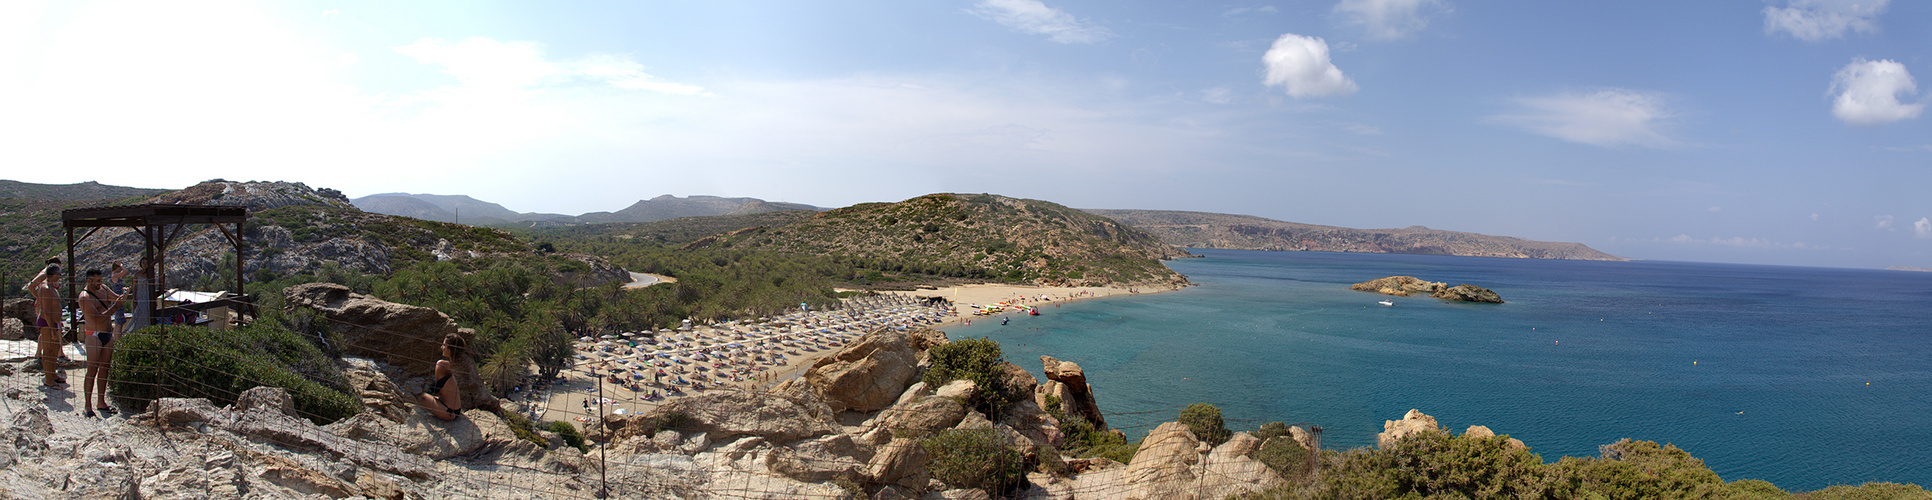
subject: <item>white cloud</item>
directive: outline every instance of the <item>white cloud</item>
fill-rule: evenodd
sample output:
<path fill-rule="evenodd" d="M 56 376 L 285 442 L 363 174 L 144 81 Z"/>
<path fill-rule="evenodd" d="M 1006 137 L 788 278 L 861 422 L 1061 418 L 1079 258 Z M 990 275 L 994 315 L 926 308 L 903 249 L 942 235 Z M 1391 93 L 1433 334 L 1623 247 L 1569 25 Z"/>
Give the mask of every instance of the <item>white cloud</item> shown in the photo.
<path fill-rule="evenodd" d="M 1333 12 L 1341 16 L 1345 25 L 1362 25 L 1370 38 L 1389 40 L 1403 38 L 1426 27 L 1430 11 L 1447 10 L 1447 4 L 1440 0 L 1343 0 L 1333 7 Z"/>
<path fill-rule="evenodd" d="M 1894 217 L 1890 215 L 1879 215 L 1874 217 L 1875 221 L 1875 229 L 1879 229 L 1892 230 L 1894 223 Z"/>
<path fill-rule="evenodd" d="M 1203 90 L 1201 99 L 1206 102 L 1217 104 L 1230 104 L 1233 100 L 1233 94 L 1232 90 L 1226 87 L 1214 87 Z"/>
<path fill-rule="evenodd" d="M 1112 37 L 1113 33 L 1106 28 L 1078 20 L 1068 13 L 1047 6 L 1038 0 L 983 0 L 969 12 L 1026 34 L 1047 35 L 1051 41 L 1064 44 L 1079 43 L 1095 43 Z"/>
<path fill-rule="evenodd" d="M 1932 218 L 1923 217 L 1914 223 L 1914 228 L 1916 236 L 1920 238 L 1932 238 Z"/>
<path fill-rule="evenodd" d="M 1715 237 L 1707 239 L 1694 238 L 1684 234 L 1667 239 L 1653 240 L 1654 241 L 1699 246 L 1710 245 L 1757 249 L 1775 249 L 1828 250 L 1830 247 L 1798 242 L 1787 243 L 1759 238 L 1732 237 L 1726 238 Z"/>
<path fill-rule="evenodd" d="M 554 62 L 545 59 L 541 45 L 534 42 L 522 41 L 501 42 L 487 38 L 473 37 L 455 43 L 433 38 L 425 38 L 411 44 L 392 49 L 421 63 L 443 66 L 443 72 L 455 76 L 463 86 L 470 89 L 515 89 L 566 84 L 582 80 L 603 83 L 622 89 L 643 90 L 682 95 L 696 95 L 704 92 L 702 87 L 659 81 L 654 76 L 644 73 L 642 65 L 627 58 L 608 54 L 592 54 L 578 59 Z"/>
<path fill-rule="evenodd" d="M 1662 98 L 1654 94 L 1625 89 L 1611 88 L 1587 93 L 1568 93 L 1539 97 L 1520 98 L 1515 101 L 1522 109 L 1517 113 L 1491 116 L 1491 120 L 1519 127 L 1531 132 L 1573 142 L 1606 147 L 1621 146 L 1640 146 L 1658 148 L 1674 146 L 1678 143 L 1660 131 L 1674 115 Z"/>
<path fill-rule="evenodd" d="M 1254 14 L 1274 14 L 1278 10 L 1273 6 L 1263 6 L 1259 7 L 1242 7 L 1232 8 L 1222 13 L 1223 17 L 1239 17 Z"/>
<path fill-rule="evenodd" d="M 1917 94 L 1916 83 L 1903 64 L 1890 60 L 1869 61 L 1859 57 L 1834 74 L 1832 86 L 1828 92 L 1837 94 L 1833 101 L 1832 114 L 1851 126 L 1877 126 L 1917 117 L 1925 107 L 1924 103 L 1905 103 L 1900 101 L 1900 95 L 1908 97 Z"/>
<path fill-rule="evenodd" d="M 1358 91 L 1358 86 L 1330 61 L 1327 43 L 1320 37 L 1308 37 L 1290 33 L 1281 35 L 1263 57 L 1266 72 L 1264 83 L 1269 86 L 1283 85 L 1288 95 L 1298 98 L 1348 95 Z"/>
<path fill-rule="evenodd" d="M 1345 123 L 1341 125 L 1343 130 L 1359 135 L 1379 136 L 1384 134 L 1384 131 L 1378 127 L 1359 123 Z"/>
<path fill-rule="evenodd" d="M 1809 217 L 1811 221 L 1818 221 L 1820 218 L 1820 214 L 1816 213 L 1812 213 Z"/>
<path fill-rule="evenodd" d="M 1829 39 L 1841 38 L 1849 31 L 1872 33 L 1878 30 L 1874 19 L 1884 11 L 1888 0 L 1790 0 L 1786 7 L 1767 6 L 1763 11 L 1765 17 L 1764 29 L 1767 34 L 1785 33 L 1801 40 L 1814 42 Z"/>
<path fill-rule="evenodd" d="M 1712 206 L 1707 209 L 1708 213 L 1709 212 L 1715 213 L 1722 212 L 1722 208 L 1718 206 Z"/>

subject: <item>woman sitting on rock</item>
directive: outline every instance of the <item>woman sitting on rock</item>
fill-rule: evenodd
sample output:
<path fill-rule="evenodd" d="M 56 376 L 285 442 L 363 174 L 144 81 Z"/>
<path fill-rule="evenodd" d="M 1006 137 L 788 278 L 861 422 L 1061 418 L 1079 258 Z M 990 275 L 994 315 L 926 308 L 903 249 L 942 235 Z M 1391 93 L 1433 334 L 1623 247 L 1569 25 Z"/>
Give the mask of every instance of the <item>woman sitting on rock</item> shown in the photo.
<path fill-rule="evenodd" d="M 419 395 L 419 403 L 427 409 L 437 418 L 446 421 L 454 420 L 461 415 L 461 403 L 459 386 L 454 381 L 456 369 L 455 360 L 462 355 L 465 344 L 464 339 L 453 333 L 445 336 L 441 346 L 443 358 L 437 361 L 434 372 L 436 378 L 429 388 L 428 392 Z"/>

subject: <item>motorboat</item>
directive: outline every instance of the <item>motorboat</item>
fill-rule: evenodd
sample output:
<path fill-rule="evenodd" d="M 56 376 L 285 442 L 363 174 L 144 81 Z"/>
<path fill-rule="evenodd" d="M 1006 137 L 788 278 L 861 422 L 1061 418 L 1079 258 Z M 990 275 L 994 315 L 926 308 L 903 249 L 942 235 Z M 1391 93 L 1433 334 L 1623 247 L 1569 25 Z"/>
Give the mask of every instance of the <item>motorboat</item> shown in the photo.
<path fill-rule="evenodd" d="M 1377 303 L 1383 306 L 1391 307 L 1395 304 L 1391 301 L 1387 300 L 1382 300 Z"/>

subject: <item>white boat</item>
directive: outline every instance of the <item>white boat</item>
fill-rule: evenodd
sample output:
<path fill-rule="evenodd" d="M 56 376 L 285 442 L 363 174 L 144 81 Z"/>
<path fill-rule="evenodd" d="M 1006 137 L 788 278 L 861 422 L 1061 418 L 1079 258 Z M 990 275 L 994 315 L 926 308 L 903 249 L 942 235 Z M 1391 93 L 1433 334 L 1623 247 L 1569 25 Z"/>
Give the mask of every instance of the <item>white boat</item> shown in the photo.
<path fill-rule="evenodd" d="M 1391 307 L 1395 304 L 1391 301 L 1387 300 L 1383 300 L 1378 302 L 1378 304 L 1385 306 Z"/>

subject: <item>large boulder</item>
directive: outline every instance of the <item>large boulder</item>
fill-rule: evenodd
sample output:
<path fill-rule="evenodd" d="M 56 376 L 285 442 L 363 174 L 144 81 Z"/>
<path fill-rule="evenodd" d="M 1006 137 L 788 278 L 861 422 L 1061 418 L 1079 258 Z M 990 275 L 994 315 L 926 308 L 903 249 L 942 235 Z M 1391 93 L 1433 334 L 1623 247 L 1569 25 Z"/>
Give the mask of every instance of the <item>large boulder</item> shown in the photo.
<path fill-rule="evenodd" d="M 867 465 L 867 477 L 871 482 L 894 484 L 916 491 L 923 491 L 927 486 L 929 477 L 927 467 L 930 456 L 917 439 L 907 438 L 896 438 L 883 446 Z"/>
<path fill-rule="evenodd" d="M 695 397 L 677 399 L 644 414 L 624 416 L 611 415 L 603 417 L 604 428 L 610 432 L 610 442 L 618 443 L 656 430 L 669 419 L 681 431 L 705 434 L 710 442 L 723 442 L 743 436 L 757 436 L 773 443 L 782 444 L 803 439 L 839 433 L 842 428 L 831 418 L 829 410 L 822 406 L 767 394 L 737 391 L 722 391 Z M 683 415 L 683 418 L 666 418 L 674 414 Z"/>
<path fill-rule="evenodd" d="M 289 309 L 308 308 L 324 315 L 341 335 L 342 345 L 335 347 L 345 354 L 369 358 L 400 371 L 396 384 L 407 393 L 425 392 L 434 377 L 434 365 L 441 355 L 440 346 L 445 335 L 455 333 L 474 346 L 474 331 L 461 328 L 446 315 L 434 309 L 390 302 L 354 293 L 345 286 L 331 283 L 311 283 L 290 287 L 283 292 Z M 460 388 L 464 408 L 480 408 L 497 411 L 501 404 L 484 387 L 473 358 L 467 353 L 456 359 L 456 382 Z"/>
<path fill-rule="evenodd" d="M 820 482 L 841 478 L 856 481 L 867 471 L 866 463 L 872 455 L 847 435 L 839 434 L 800 442 L 790 447 L 781 447 L 773 449 L 766 459 L 770 470 L 797 480 L 809 482 Z"/>
<path fill-rule="evenodd" d="M 850 410 L 868 412 L 889 408 L 919 374 L 918 364 L 920 351 L 910 338 L 918 338 L 920 346 L 932 342 L 925 334 L 909 338 L 908 334 L 881 330 L 866 335 L 832 355 L 821 358 L 803 374 L 803 379 L 822 394 L 827 405 L 835 412 Z"/>
<path fill-rule="evenodd" d="M 876 422 L 877 427 L 887 429 L 896 434 L 924 435 L 954 427 L 967 415 L 968 409 L 956 399 L 942 395 L 932 395 L 923 397 L 894 407 L 882 413 Z"/>
<path fill-rule="evenodd" d="M 1087 471 L 1076 478 L 1073 486 L 1074 498 L 1099 498 L 1137 500 L 1166 499 L 1190 500 L 1197 499 L 1218 499 L 1256 492 L 1281 484 L 1281 478 L 1265 465 L 1250 456 L 1261 442 L 1247 433 L 1238 433 L 1220 446 L 1208 450 L 1182 423 L 1168 422 L 1156 427 L 1142 442 L 1131 463 L 1126 466 Z"/>
<path fill-rule="evenodd" d="M 1396 442 L 1408 436 L 1425 432 L 1431 432 L 1443 430 L 1434 417 L 1424 414 L 1417 409 L 1410 409 L 1400 421 L 1385 421 L 1385 428 L 1384 432 L 1377 434 L 1377 447 L 1385 449 L 1391 446 Z"/>
<path fill-rule="evenodd" d="M 1051 395 L 1060 400 L 1063 414 L 1070 416 L 1079 416 L 1091 422 L 1096 430 L 1106 430 L 1107 426 L 1105 419 L 1095 401 L 1091 387 L 1085 378 L 1083 370 L 1076 363 L 1060 360 L 1043 354 L 1040 359 L 1045 373 L 1049 381 L 1040 385 L 1035 399 L 1043 408 L 1048 406 L 1045 396 Z"/>

